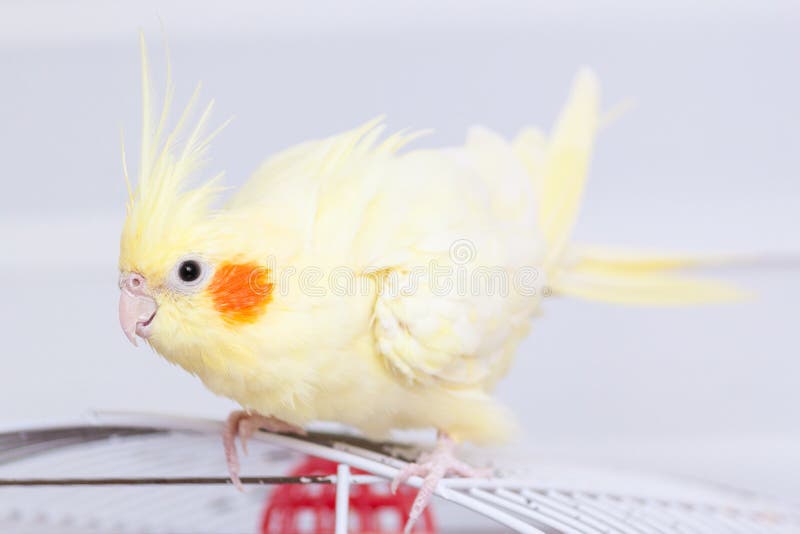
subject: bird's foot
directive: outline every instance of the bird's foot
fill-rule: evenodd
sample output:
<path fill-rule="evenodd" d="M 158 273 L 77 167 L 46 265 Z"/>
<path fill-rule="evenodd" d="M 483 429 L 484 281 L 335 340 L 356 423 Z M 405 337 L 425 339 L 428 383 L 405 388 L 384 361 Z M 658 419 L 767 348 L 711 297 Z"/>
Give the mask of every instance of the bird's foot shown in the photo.
<path fill-rule="evenodd" d="M 266 416 L 239 410 L 231 413 L 227 419 L 223 435 L 223 442 L 227 466 L 231 480 L 240 491 L 245 490 L 239 477 L 240 471 L 240 466 L 236 444 L 237 436 L 241 444 L 242 452 L 247 455 L 247 442 L 257 430 L 262 429 L 272 432 L 289 433 L 304 435 L 306 430 L 271 416 Z"/>
<path fill-rule="evenodd" d="M 437 443 L 433 451 L 421 454 L 416 462 L 407 464 L 392 481 L 391 488 L 393 493 L 412 476 L 418 476 L 423 478 L 423 483 L 414 501 L 404 529 L 404 534 L 412 532 L 414 525 L 429 504 L 437 485 L 441 479 L 449 475 L 457 475 L 463 477 L 487 477 L 491 475 L 491 470 L 475 468 L 457 459 L 454 454 L 456 444 L 448 435 L 439 432 Z"/>

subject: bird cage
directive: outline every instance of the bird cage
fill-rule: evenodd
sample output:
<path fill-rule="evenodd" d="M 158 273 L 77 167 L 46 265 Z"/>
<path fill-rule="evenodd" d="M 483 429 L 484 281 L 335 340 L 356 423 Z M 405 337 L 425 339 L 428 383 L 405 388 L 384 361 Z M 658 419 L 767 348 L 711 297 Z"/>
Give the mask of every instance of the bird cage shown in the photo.
<path fill-rule="evenodd" d="M 399 511 L 414 497 L 412 489 L 404 490 L 393 500 L 386 498 L 385 484 L 420 451 L 415 445 L 376 443 L 350 435 L 312 432 L 306 437 L 257 432 L 249 443 L 250 454 L 242 460 L 244 495 L 230 486 L 221 449 L 222 422 L 188 418 L 129 414 L 95 414 L 90 420 L 11 428 L 0 433 L 0 532 L 74 534 L 86 532 L 210 532 L 270 532 L 272 521 L 320 532 L 347 533 L 382 527 L 369 508 Z M 516 532 L 537 534 L 616 533 L 630 534 L 709 533 L 800 533 L 800 510 L 794 506 L 748 493 L 665 476 L 649 476 L 613 470 L 557 465 L 542 462 L 528 466 L 498 467 L 491 478 L 446 478 L 436 487 L 436 525 L 430 511 L 416 531 L 465 532 Z M 309 512 L 320 521 L 304 522 L 300 517 Z M 445 508 L 461 525 L 445 520 Z M 408 485 L 419 488 L 422 480 L 412 477 Z"/>

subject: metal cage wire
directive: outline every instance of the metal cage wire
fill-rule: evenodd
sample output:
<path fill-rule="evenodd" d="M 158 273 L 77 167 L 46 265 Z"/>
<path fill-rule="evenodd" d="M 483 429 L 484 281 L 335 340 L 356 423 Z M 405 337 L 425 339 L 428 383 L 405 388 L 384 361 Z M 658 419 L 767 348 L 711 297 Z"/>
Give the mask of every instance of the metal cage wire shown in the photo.
<path fill-rule="evenodd" d="M 445 478 L 437 487 L 436 496 L 478 513 L 515 532 L 534 534 L 596 534 L 600 533 L 649 534 L 728 532 L 733 533 L 781 533 L 800 532 L 800 510 L 790 505 L 746 493 L 663 477 L 565 467 L 549 469 L 525 466 L 501 470 L 491 478 Z M 142 437 L 172 435 L 217 437 L 223 428 L 220 422 L 192 418 L 131 414 L 95 414 L 89 422 L 55 424 L 8 430 L 0 434 L 0 488 L 80 486 L 118 486 L 129 487 L 159 485 L 207 486 L 230 483 L 226 476 L 182 476 L 163 466 L 158 468 L 165 472 L 152 475 L 138 472 L 121 476 L 54 476 L 53 471 L 58 464 L 57 453 L 70 449 L 75 456 L 77 446 L 113 442 L 117 445 Z M 335 533 L 348 533 L 350 490 L 353 485 L 386 483 L 417 453 L 415 447 L 399 444 L 370 442 L 353 436 L 313 432 L 307 436 L 290 436 L 260 431 L 251 440 L 283 450 L 324 459 L 337 464 L 336 475 L 315 477 L 257 476 L 242 477 L 245 484 L 335 484 Z M 38 469 L 42 475 L 26 476 L 17 466 L 32 458 L 53 459 Z M 417 488 L 423 481 L 414 476 L 408 483 Z M 352 473 L 353 467 L 369 474 Z"/>

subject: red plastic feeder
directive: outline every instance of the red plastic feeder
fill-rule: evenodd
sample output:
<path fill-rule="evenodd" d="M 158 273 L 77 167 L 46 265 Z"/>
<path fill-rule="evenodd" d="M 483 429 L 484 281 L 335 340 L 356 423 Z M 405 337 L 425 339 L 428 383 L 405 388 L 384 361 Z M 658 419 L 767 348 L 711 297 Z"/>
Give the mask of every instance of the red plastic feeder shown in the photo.
<path fill-rule="evenodd" d="M 263 516 L 261 530 L 262 534 L 292 534 L 333 533 L 335 528 L 336 487 L 331 484 L 285 484 L 274 489 L 269 496 Z M 352 485 L 350 489 L 349 512 L 349 533 L 392 533 L 401 531 L 411 509 L 417 489 L 402 485 L 393 496 L 387 484 Z M 337 463 L 308 456 L 288 476 L 323 476 L 336 474 Z M 436 528 L 430 505 L 417 522 L 413 532 L 435 534 Z M 368 474 L 363 471 L 352 469 L 353 474 Z"/>

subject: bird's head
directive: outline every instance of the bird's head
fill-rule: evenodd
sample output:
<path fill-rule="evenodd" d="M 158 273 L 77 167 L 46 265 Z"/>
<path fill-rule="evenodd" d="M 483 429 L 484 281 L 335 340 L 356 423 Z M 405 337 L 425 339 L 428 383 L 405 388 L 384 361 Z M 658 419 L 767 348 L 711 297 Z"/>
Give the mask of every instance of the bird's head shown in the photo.
<path fill-rule="evenodd" d="M 187 346 L 201 343 L 219 328 L 230 330 L 256 321 L 265 310 L 272 297 L 271 271 L 264 265 L 232 251 L 222 236 L 218 226 L 206 221 L 170 217 L 165 220 L 155 217 L 145 217 L 139 224 L 136 206 L 126 221 L 121 242 L 119 318 L 122 330 L 133 344 L 138 336 L 153 344 L 161 353 L 170 352 L 169 346 Z"/>
<path fill-rule="evenodd" d="M 243 252 L 253 248 L 239 241 L 236 225 L 223 212 L 214 210 L 213 205 L 220 190 L 216 178 L 192 188 L 186 182 L 201 165 L 205 150 L 213 134 L 204 136 L 203 128 L 211 109 L 209 104 L 191 133 L 183 134 L 182 127 L 191 111 L 191 102 L 171 134 L 163 134 L 173 87 L 168 77 L 164 106 L 157 122 L 152 120 L 150 105 L 150 87 L 146 54 L 142 38 L 143 114 L 143 129 L 138 181 L 134 189 L 129 182 L 129 200 L 121 240 L 119 266 L 119 320 L 125 334 L 135 345 L 137 336 L 146 340 L 162 353 L 174 352 L 176 347 L 202 344 L 220 329 L 255 322 L 271 299 L 270 272 L 263 263 Z M 180 137 L 185 139 L 178 150 L 176 139 Z"/>

